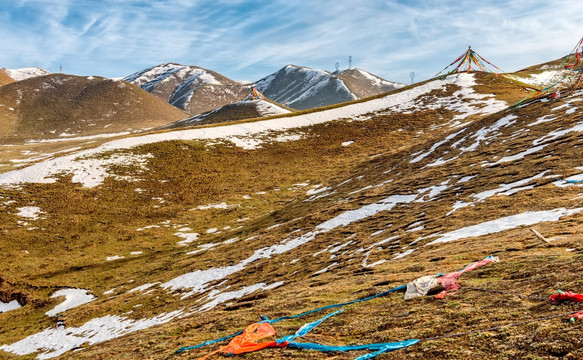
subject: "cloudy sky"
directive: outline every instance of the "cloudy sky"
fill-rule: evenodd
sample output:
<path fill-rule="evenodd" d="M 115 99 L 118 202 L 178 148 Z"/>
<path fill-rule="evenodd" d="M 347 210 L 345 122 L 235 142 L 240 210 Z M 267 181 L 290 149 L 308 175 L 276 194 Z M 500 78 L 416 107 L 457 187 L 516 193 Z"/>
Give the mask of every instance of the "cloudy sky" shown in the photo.
<path fill-rule="evenodd" d="M 65 73 L 119 77 L 165 62 L 174 62 L 205 67 L 237 80 L 257 80 L 288 64 L 293 64 L 332 71 L 338 61 L 341 69 L 348 67 L 348 57 L 353 56 L 353 66 L 367 70 L 389 80 L 410 83 L 410 72 L 416 72 L 415 81 L 427 79 L 446 66 L 471 45 L 473 49 L 505 71 L 514 71 L 535 64 L 555 59 L 570 52 L 583 34 L 583 13 L 583 0 L 488 0 L 430 0 L 177 0 L 4 0 L 0 17 L 0 68 L 41 67 L 57 73 L 61 64 Z"/>

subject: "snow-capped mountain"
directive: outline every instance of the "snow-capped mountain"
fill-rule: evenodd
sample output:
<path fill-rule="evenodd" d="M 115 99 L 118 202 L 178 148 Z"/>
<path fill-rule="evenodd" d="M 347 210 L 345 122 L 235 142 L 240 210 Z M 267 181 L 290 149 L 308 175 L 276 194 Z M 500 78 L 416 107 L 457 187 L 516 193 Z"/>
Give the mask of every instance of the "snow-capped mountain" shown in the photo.
<path fill-rule="evenodd" d="M 52 74 L 48 71 L 40 68 L 31 67 L 33 68 L 8 69 L 6 68 L 0 69 L 3 71 L 9 76 L 16 81 L 19 81 L 34 77 L 37 77 Z"/>
<path fill-rule="evenodd" d="M 280 70 L 256 82 L 256 87 L 269 99 L 296 109 L 307 109 L 359 99 L 400 88 L 405 85 L 388 81 L 360 69 L 350 69 L 337 73 L 292 65 L 288 65 Z M 250 84 L 233 80 L 213 71 L 195 66 L 187 66 L 174 63 L 166 63 L 137 72 L 124 78 L 124 80 L 134 84 L 193 115 L 197 115 L 242 100 L 249 88 Z"/>
<path fill-rule="evenodd" d="M 244 96 L 248 86 L 228 78 L 218 73 L 196 66 L 187 66 L 175 63 L 165 63 L 135 73 L 124 78 L 124 80 L 139 86 L 143 89 L 163 99 L 173 105 L 194 115 L 208 111 L 239 100 Z"/>
<path fill-rule="evenodd" d="M 336 73 L 294 65 L 288 65 L 283 68 L 257 82 L 256 87 L 268 98 L 279 103 L 301 110 L 345 102 L 390 91 L 405 85 L 388 81 L 359 69 L 350 69 Z"/>

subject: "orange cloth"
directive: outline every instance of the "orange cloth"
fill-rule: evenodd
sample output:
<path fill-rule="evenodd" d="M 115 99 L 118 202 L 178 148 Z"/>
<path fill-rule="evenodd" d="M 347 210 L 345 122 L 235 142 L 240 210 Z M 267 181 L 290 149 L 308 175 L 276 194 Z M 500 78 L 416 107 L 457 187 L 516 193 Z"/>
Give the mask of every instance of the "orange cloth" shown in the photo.
<path fill-rule="evenodd" d="M 242 334 L 236 336 L 230 341 L 228 345 L 224 346 L 217 350 L 199 359 L 200 360 L 204 360 L 213 355 L 220 352 L 227 355 L 248 353 L 264 349 L 268 347 L 283 347 L 287 346 L 287 342 L 279 344 L 275 341 L 269 341 L 258 343 L 257 341 L 264 338 L 274 336 L 278 333 L 276 331 L 269 323 L 263 322 L 259 323 L 255 323 L 247 327 Z"/>

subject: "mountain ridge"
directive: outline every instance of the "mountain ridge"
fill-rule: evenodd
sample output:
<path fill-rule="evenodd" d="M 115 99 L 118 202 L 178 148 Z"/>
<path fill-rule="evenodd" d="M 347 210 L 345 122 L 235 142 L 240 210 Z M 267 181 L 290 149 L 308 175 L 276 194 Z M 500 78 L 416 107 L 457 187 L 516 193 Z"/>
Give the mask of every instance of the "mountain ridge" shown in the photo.
<path fill-rule="evenodd" d="M 337 74 L 315 69 L 293 65 L 288 65 L 274 73 L 263 78 L 254 83 L 237 82 L 215 72 L 196 66 L 187 66 L 175 63 L 164 63 L 137 72 L 124 78 L 124 80 L 139 86 L 177 107 L 195 115 L 241 100 L 249 88 L 254 85 L 269 99 L 297 109 L 306 109 L 340 103 L 379 94 L 399 88 L 405 85 L 388 81 L 360 69 L 349 69 Z"/>

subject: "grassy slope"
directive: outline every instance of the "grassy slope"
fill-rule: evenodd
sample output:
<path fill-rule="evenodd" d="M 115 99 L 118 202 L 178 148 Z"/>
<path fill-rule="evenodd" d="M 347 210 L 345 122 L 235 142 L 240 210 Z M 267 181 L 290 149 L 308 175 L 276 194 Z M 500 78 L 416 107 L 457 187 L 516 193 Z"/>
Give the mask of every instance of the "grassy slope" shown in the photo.
<path fill-rule="evenodd" d="M 15 81 L 15 80 L 11 78 L 7 73 L 2 70 L 0 70 L 0 86 L 9 84 Z"/>
<path fill-rule="evenodd" d="M 535 175 L 546 169 L 567 176 L 582 164 L 577 149 L 580 142 L 577 134 L 569 134 L 522 161 L 482 169 L 480 162 L 530 147 L 533 139 L 581 118 L 577 115 L 563 116 L 504 142 L 539 116 L 549 113 L 551 105 L 539 103 L 517 110 L 520 120 L 495 140 L 440 167 L 422 167 L 443 156 L 451 157 L 443 146 L 418 164 L 408 163 L 415 153 L 425 150 L 453 130 L 439 126 L 454 114 L 441 110 L 378 116 L 367 122 L 334 122 L 303 130 L 303 141 L 269 144 L 258 150 L 245 151 L 225 143 L 209 147 L 195 141 L 178 141 L 145 146 L 133 151 L 154 154 L 149 171 L 139 175 L 139 182 L 108 181 L 100 188 L 84 189 L 65 180 L 53 185 L 29 185 L 20 190 L 1 190 L 0 208 L 7 215 L 0 218 L 0 248 L 7 257 L 2 266 L 0 292 L 5 299 L 20 297 L 30 304 L 19 310 L 0 315 L 0 322 L 11 325 L 0 330 L 0 343 L 8 343 L 52 325 L 54 320 L 39 316 L 59 301 L 47 299 L 50 291 L 64 285 L 91 289 L 101 299 L 64 315 L 69 327 L 100 315 L 134 310 L 133 317 L 139 318 L 195 304 L 194 298 L 181 301 L 160 290 L 146 296 L 132 297 L 124 292 L 136 285 L 167 280 L 191 270 L 236 263 L 257 249 L 277 243 L 299 228 L 304 231 L 344 211 L 359 208 L 393 194 L 403 194 L 451 179 L 451 175 L 480 175 L 464 184 L 447 190 L 434 201 L 400 206 L 344 228 L 336 229 L 291 252 L 257 262 L 228 279 L 232 288 L 263 282 L 285 281 L 285 285 L 272 291 L 258 292 L 202 313 L 72 353 L 63 358 L 191 358 L 205 351 L 173 356 L 174 349 L 234 332 L 257 319 L 258 314 L 286 315 L 379 292 L 422 275 L 456 270 L 469 262 L 495 252 L 503 261 L 462 276 L 460 283 L 545 298 L 557 288 L 583 291 L 580 274 L 583 245 L 575 234 L 581 230 L 581 214 L 536 227 L 547 237 L 562 236 L 553 247 L 542 246 L 525 228 L 424 248 L 399 261 L 390 261 L 372 268 L 363 268 L 355 250 L 394 235 L 400 235 L 398 247 L 375 247 L 368 262 L 391 258 L 406 244 L 437 230 L 442 232 L 528 210 L 582 207 L 578 187 L 559 189 L 543 178 L 535 181 L 537 187 L 509 196 L 497 196 L 444 217 L 456 199 L 468 200 L 471 194 Z M 556 319 L 517 326 L 503 326 L 527 319 L 578 309 L 577 305 L 553 306 L 547 302 L 498 293 L 464 289 L 442 301 L 426 298 L 404 302 L 399 294 L 352 307 L 319 327 L 307 339 L 328 344 L 363 343 L 427 337 L 501 325 L 499 329 L 463 337 L 432 340 L 383 358 L 507 358 L 551 358 L 562 355 L 581 356 L 579 324 L 570 325 Z M 497 78 L 484 81 L 482 91 L 497 89 L 497 95 L 512 100 L 522 96 L 521 90 Z M 217 242 L 234 237 L 247 238 L 252 235 L 261 235 L 253 241 L 236 243 L 192 256 L 184 255 L 200 243 Z M 248 358 L 327 358 L 331 356 L 291 350 L 265 350 Z M 308 203 L 301 182 L 332 186 L 336 193 Z M 37 205 L 48 215 L 25 226 L 15 214 L 18 206 Z M 177 247 L 175 232 L 185 225 L 204 235 L 188 248 Z M 450 144 L 496 121 L 500 115 L 474 121 L 465 132 L 450 140 Z M 311 256 L 330 245 L 344 243 L 353 234 L 352 242 L 332 260 L 329 253 Z M 196 206 L 222 202 L 238 205 L 228 210 L 193 210 Z M 289 334 L 305 321 L 297 320 L 276 326 L 282 334 Z M 313 273 L 339 260 L 342 266 L 317 276 Z M 426 228 L 412 234 L 407 227 L 422 219 Z M 103 261 L 110 255 L 127 255 L 119 262 Z M 206 229 L 232 227 L 217 234 L 205 234 Z M 109 299 L 101 293 L 113 287 L 117 296 Z M 133 174 L 132 168 L 118 168 L 118 174 Z M 346 148 L 339 144 L 348 140 L 356 142 Z M 153 224 L 160 226 L 142 231 L 135 230 Z M 139 250 L 145 253 L 131 257 L 128 252 Z M 376 188 L 358 190 L 393 180 Z M 349 355 L 334 354 L 338 358 L 353 358 Z"/>

